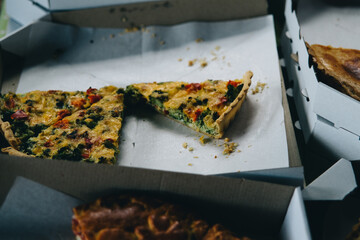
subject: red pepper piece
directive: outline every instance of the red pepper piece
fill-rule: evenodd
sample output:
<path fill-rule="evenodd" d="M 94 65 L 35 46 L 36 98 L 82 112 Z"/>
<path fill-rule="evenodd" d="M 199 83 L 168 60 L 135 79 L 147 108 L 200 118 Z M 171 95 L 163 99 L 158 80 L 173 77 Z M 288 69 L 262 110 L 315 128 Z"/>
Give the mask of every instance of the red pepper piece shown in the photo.
<path fill-rule="evenodd" d="M 94 95 L 89 95 L 88 97 L 90 101 L 91 104 L 98 102 L 102 97 L 100 95 L 92 94 Z"/>
<path fill-rule="evenodd" d="M 13 119 L 20 120 L 24 120 L 28 118 L 28 114 L 27 114 L 22 110 L 18 110 L 10 116 L 12 120 Z"/>

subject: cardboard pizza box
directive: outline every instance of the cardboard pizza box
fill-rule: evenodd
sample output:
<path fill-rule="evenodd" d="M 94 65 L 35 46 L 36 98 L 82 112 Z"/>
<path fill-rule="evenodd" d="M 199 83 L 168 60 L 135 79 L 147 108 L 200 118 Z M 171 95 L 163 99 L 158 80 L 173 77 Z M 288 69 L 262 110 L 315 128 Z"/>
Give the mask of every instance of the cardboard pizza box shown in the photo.
<path fill-rule="evenodd" d="M 302 131 L 306 142 L 314 149 L 328 158 L 335 161 L 342 157 L 351 160 L 355 160 L 360 159 L 360 129 L 355 120 L 360 118 L 360 102 L 318 81 L 315 74 L 313 67 L 309 68 L 309 56 L 305 44 L 305 40 L 311 44 L 315 43 L 337 47 L 360 49 L 358 36 L 360 31 L 357 25 L 351 24 L 359 20 L 360 7 L 352 6 L 341 6 L 333 5 L 325 1 L 300 1 L 296 10 L 296 5 L 291 0 L 287 0 L 285 10 L 286 24 L 281 43 L 283 50 L 289 77 L 293 82 L 293 93 Z M 351 30 L 344 28 L 345 25 L 352 26 Z"/>
<path fill-rule="evenodd" d="M 358 161 L 349 161 L 345 159 L 340 159 L 331 167 L 306 187 L 302 191 L 311 232 L 314 239 L 344 239 L 351 231 L 353 226 L 359 221 L 360 215 L 359 203 L 360 199 L 360 190 L 358 186 L 359 178 L 359 168 L 360 166 Z"/>
<path fill-rule="evenodd" d="M 5 188 L 1 185 L 1 191 L 7 196 L 0 209 L 0 233 L 2 237 L 20 237 L 25 235 L 27 239 L 51 236 L 63 239 L 72 239 L 71 226 L 71 208 L 78 205 L 82 202 L 89 202 L 99 197 L 124 192 L 143 192 L 147 194 L 162 195 L 171 199 L 176 199 L 182 203 L 198 210 L 200 214 L 204 214 L 215 219 L 232 230 L 259 239 L 281 239 L 304 240 L 311 239 L 309 232 L 300 188 L 249 180 L 187 174 L 121 167 L 116 168 L 104 165 L 99 168 L 93 164 L 87 173 L 79 175 L 81 164 L 71 163 L 71 168 L 63 161 L 54 161 L 43 159 L 32 163 L 19 158 L 25 168 L 29 167 L 39 174 L 29 180 L 17 177 L 8 173 L 0 176 L 2 181 L 10 177 L 13 182 Z M 44 173 L 40 170 L 44 164 L 51 165 L 51 171 Z M 26 178 L 30 175 L 27 171 L 17 173 Z M 12 231 L 21 223 L 22 231 Z M 5 161 L 9 163 L 12 159 L 6 157 Z"/>
<path fill-rule="evenodd" d="M 10 1 L 6 1 L 5 7 L 6 11 L 6 13 L 10 18 L 16 22 L 21 25 L 26 25 L 31 23 L 47 15 L 48 11 L 40 7 L 33 2 L 29 0 L 12 0 Z"/>
<path fill-rule="evenodd" d="M 70 11 L 56 11 L 34 23 L 23 27 L 5 38 L 1 42 L 3 65 L 2 92 L 25 92 L 37 89 L 85 90 L 89 87 L 100 87 L 110 84 L 123 87 L 127 84 L 142 81 L 162 81 L 181 80 L 197 82 L 209 79 L 229 79 L 241 77 L 244 72 L 250 69 L 254 71 L 253 86 L 238 116 L 228 130 L 226 136 L 240 144 L 235 152 L 228 156 L 222 154 L 223 140 L 214 140 L 203 147 L 199 141 L 200 135 L 157 114 L 126 117 L 122 131 L 122 139 L 118 165 L 211 175 L 220 175 L 249 178 L 298 185 L 303 185 L 303 171 L 280 72 L 272 15 L 267 15 L 267 2 L 258 0 L 255 4 L 239 7 L 246 1 L 234 0 L 225 4 L 214 0 L 205 5 L 192 5 L 187 1 L 172 1 L 170 7 L 152 7 L 154 2 L 137 3 Z M 209 64 L 206 68 L 188 66 L 188 61 L 195 58 L 200 59 L 206 58 Z M 267 84 L 262 93 L 252 94 L 257 84 L 263 82 Z M 184 141 L 194 148 L 193 153 L 182 147 Z M 197 42 L 198 37 L 205 41 Z"/>

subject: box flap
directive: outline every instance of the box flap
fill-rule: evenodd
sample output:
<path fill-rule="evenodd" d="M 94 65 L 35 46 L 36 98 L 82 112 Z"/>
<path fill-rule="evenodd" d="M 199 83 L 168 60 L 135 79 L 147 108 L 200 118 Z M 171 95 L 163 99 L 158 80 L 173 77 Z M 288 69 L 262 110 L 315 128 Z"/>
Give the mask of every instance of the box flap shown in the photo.
<path fill-rule="evenodd" d="M 211 21 L 230 20 L 242 18 L 246 18 L 265 15 L 267 12 L 267 2 L 264 0 L 249 1 L 237 0 L 225 0 L 220 2 L 216 0 L 173 0 L 171 1 L 164 1 L 142 2 L 89 9 L 60 12 L 56 12 L 52 13 L 53 20 L 57 22 L 71 24 L 84 27 L 103 27 L 107 28 L 124 27 L 138 27 L 146 25 L 170 25 L 188 21 Z"/>
<path fill-rule="evenodd" d="M 341 159 L 311 183 L 302 191 L 302 193 L 304 200 L 341 200 L 350 192 L 355 189 L 357 185 L 356 180 L 350 160 Z"/>
<path fill-rule="evenodd" d="M 281 234 L 281 239 L 298 240 L 310 240 L 311 238 L 309 229 L 303 201 L 300 188 L 298 186 L 295 190 L 286 215 L 281 231 L 280 236 Z"/>

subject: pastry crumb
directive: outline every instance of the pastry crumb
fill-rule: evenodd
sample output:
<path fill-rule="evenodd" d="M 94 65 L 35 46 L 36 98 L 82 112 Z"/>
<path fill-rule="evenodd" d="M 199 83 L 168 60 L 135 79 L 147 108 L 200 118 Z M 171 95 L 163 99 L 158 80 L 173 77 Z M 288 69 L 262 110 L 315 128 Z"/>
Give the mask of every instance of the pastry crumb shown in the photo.
<path fill-rule="evenodd" d="M 201 63 L 201 67 L 204 68 L 209 64 L 205 61 L 202 61 Z"/>
<path fill-rule="evenodd" d="M 248 148 L 252 147 L 252 145 L 248 145 Z"/>
<path fill-rule="evenodd" d="M 183 148 L 187 149 L 188 145 L 185 141 L 182 145 L 183 147 Z"/>
<path fill-rule="evenodd" d="M 225 155 L 229 155 L 235 151 L 238 145 L 237 143 L 231 142 L 228 142 L 224 143 L 224 149 L 223 154 Z"/>
<path fill-rule="evenodd" d="M 220 46 L 216 46 L 215 49 L 217 51 L 218 51 L 222 48 Z"/>
<path fill-rule="evenodd" d="M 182 62 L 183 59 L 182 58 L 178 58 L 178 61 L 181 62 Z"/>
<path fill-rule="evenodd" d="M 193 166 L 193 164 L 192 163 L 188 163 L 188 166 Z"/>
<path fill-rule="evenodd" d="M 196 159 L 200 157 L 197 156 L 192 157 Z"/>
<path fill-rule="evenodd" d="M 268 83 L 265 83 L 257 82 L 257 84 L 253 90 L 252 88 L 252 94 L 254 95 L 258 93 L 262 93 L 264 89 L 267 84 Z"/>
<path fill-rule="evenodd" d="M 189 60 L 188 62 L 188 66 L 193 66 L 197 60 L 198 59 L 192 59 L 194 60 Z"/>
<path fill-rule="evenodd" d="M 198 43 L 205 41 L 201 38 L 198 38 L 194 41 L 197 43 Z"/>
<path fill-rule="evenodd" d="M 159 42 L 160 45 L 165 45 L 166 42 L 162 40 L 162 41 Z"/>
<path fill-rule="evenodd" d="M 242 150 L 237 150 L 238 153 L 242 152 L 240 151 Z"/>
<path fill-rule="evenodd" d="M 214 157 L 216 160 L 217 156 L 217 155 L 215 155 Z"/>
<path fill-rule="evenodd" d="M 155 38 L 157 36 L 156 33 L 153 33 L 151 36 L 151 38 Z"/>
<path fill-rule="evenodd" d="M 126 28 L 125 31 L 127 33 L 139 31 L 139 28 L 137 27 L 128 27 L 130 28 Z"/>
<path fill-rule="evenodd" d="M 208 138 L 203 137 L 205 136 L 201 136 L 199 139 L 199 140 L 202 146 L 203 145 L 204 145 L 210 141 L 210 139 Z"/>
<path fill-rule="evenodd" d="M 225 142 L 229 142 L 231 140 L 229 138 L 225 138 L 224 141 Z"/>
<path fill-rule="evenodd" d="M 188 149 L 191 153 L 194 149 L 193 147 L 189 147 Z"/>

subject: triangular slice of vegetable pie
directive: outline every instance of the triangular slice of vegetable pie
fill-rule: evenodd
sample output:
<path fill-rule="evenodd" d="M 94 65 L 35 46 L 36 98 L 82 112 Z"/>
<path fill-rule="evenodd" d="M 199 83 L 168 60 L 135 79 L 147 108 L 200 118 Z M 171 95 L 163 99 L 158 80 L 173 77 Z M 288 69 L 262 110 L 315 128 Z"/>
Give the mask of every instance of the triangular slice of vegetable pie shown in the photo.
<path fill-rule="evenodd" d="M 221 138 L 243 103 L 251 83 L 253 72 L 249 71 L 240 79 L 226 81 L 220 80 L 208 80 L 201 83 L 172 82 L 152 83 L 142 83 L 130 85 L 126 89 L 126 94 L 131 102 L 139 102 L 144 101 L 149 105 L 159 112 L 197 131 L 208 135 L 215 138 Z"/>
<path fill-rule="evenodd" d="M 21 152 L 16 151 L 12 148 L 6 148 L 2 150 L 10 154 L 21 155 L 25 153 L 31 156 L 54 159 L 63 159 L 77 161 L 86 161 L 98 163 L 115 163 L 117 154 L 119 150 L 119 135 L 122 124 L 123 110 L 124 107 L 123 102 L 124 97 L 123 90 L 112 86 L 108 86 L 98 90 L 90 88 L 88 94 L 97 96 L 97 101 L 85 109 L 80 109 L 74 112 L 70 115 L 57 120 L 54 124 L 43 130 L 38 136 L 28 138 L 22 145 Z"/>

